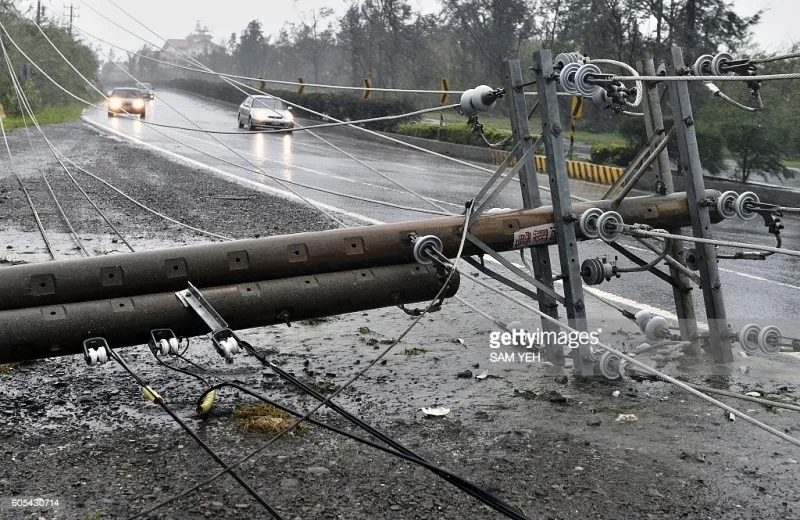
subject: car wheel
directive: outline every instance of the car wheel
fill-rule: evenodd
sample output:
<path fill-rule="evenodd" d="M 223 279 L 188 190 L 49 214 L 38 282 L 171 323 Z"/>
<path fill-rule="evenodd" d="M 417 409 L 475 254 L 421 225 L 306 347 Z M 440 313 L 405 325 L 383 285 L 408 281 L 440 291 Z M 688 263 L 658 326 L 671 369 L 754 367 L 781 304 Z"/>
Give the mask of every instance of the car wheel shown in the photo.
<path fill-rule="evenodd" d="M 239 128 L 243 128 L 244 126 L 244 125 L 241 119 L 241 113 L 238 113 L 237 116 L 237 123 Z"/>
<path fill-rule="evenodd" d="M 145 119 L 146 114 L 147 113 L 143 111 L 140 115 L 140 119 L 143 120 Z"/>
<path fill-rule="evenodd" d="M 250 116 L 248 116 L 248 120 L 247 125 L 249 130 L 252 131 L 256 129 L 256 128 L 252 123 L 252 117 Z"/>
<path fill-rule="evenodd" d="M 110 118 L 114 117 L 114 113 L 109 111 L 108 114 L 107 114 L 109 118 Z"/>

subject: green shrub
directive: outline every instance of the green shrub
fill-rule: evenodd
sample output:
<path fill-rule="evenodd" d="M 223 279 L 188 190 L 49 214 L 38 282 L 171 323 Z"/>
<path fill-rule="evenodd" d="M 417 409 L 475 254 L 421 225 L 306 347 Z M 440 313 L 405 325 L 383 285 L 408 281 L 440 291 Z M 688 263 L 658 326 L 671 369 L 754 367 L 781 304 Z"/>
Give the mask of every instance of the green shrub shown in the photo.
<path fill-rule="evenodd" d="M 597 164 L 611 165 L 625 167 L 631 162 L 637 153 L 634 147 L 627 145 L 595 145 L 591 147 L 591 162 Z"/>
<path fill-rule="evenodd" d="M 373 118 L 412 112 L 416 110 L 412 102 L 405 98 L 364 100 L 360 94 L 348 93 L 313 93 L 299 94 L 294 91 L 280 90 L 268 90 L 264 93 L 283 99 L 288 102 L 340 120 L 356 120 Z M 176 79 L 156 85 L 186 91 L 230 103 L 240 104 L 245 98 L 245 94 L 235 87 L 220 81 L 209 81 L 198 79 Z M 400 119 L 364 124 L 369 129 L 387 131 L 404 122 L 419 121 L 419 115 Z M 324 119 L 312 113 L 298 108 L 295 113 L 305 118 L 320 120 Z M 247 91 L 252 95 L 256 91 Z"/>
<path fill-rule="evenodd" d="M 486 147 L 485 142 L 478 136 L 474 134 L 467 123 L 448 124 L 442 127 L 435 125 L 420 123 L 404 124 L 398 125 L 395 129 L 395 133 L 409 136 L 442 141 L 457 144 L 479 146 Z M 488 127 L 484 127 L 484 133 L 487 139 L 493 143 L 497 143 L 511 135 L 511 132 Z M 513 148 L 513 143 L 509 142 L 502 148 L 509 149 Z"/>

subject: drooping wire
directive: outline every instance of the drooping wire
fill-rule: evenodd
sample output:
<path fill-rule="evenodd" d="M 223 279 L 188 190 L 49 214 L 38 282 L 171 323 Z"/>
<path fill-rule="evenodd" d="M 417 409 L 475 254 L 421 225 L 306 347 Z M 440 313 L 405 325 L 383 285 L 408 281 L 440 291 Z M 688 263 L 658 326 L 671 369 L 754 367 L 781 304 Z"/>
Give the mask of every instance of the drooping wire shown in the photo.
<path fill-rule="evenodd" d="M 52 260 L 56 260 L 57 256 L 50 242 L 38 212 L 28 190 L 16 169 L 16 166 L 11 151 L 2 118 L 0 118 L 0 131 L 2 131 L 3 138 L 8 155 L 12 173 L 17 180 L 22 190 L 25 195 L 47 250 Z"/>
<path fill-rule="evenodd" d="M 303 422 L 340 394 L 368 371 L 375 366 L 404 338 L 408 335 L 438 301 L 448 286 L 456 269 L 451 269 L 439 292 L 428 305 L 398 337 L 370 363 L 350 378 L 341 386 L 323 401 L 308 411 L 305 415 L 271 438 L 268 442 L 249 454 L 235 462 L 231 467 L 235 467 L 258 456 L 284 435 L 292 431 Z M 182 492 L 158 503 L 147 510 L 128 518 L 128 520 L 134 520 L 150 513 L 191 493 L 218 478 L 223 473 L 218 473 Z M 465 213 L 465 222 L 460 243 L 454 264 L 457 266 L 461 259 L 468 232 L 468 225 L 472 210 L 472 204 L 470 204 Z"/>
<path fill-rule="evenodd" d="M 146 384 L 138 374 L 132 370 L 122 357 L 117 354 L 115 350 L 108 348 L 108 353 L 136 382 L 143 389 L 150 391 L 150 394 L 154 397 L 153 402 L 161 407 L 164 412 L 166 413 L 203 449 L 221 466 L 225 469 L 220 476 L 226 473 L 230 474 L 242 488 L 264 507 L 276 520 L 283 520 L 283 517 L 262 497 L 245 481 L 234 471 L 228 467 L 222 458 L 207 444 L 179 417 L 167 406 L 163 398 L 159 395 L 154 394 L 151 389 L 152 387 Z"/>
<path fill-rule="evenodd" d="M 3 43 L 0 38 L 0 49 L 4 56 L 8 70 L 18 101 L 21 113 L 32 152 L 35 153 L 31 137 L 25 119 L 26 110 L 29 110 L 24 92 L 19 84 L 10 61 L 7 51 Z M 46 174 L 38 162 L 37 166 L 48 190 L 55 203 L 56 207 L 72 238 L 79 249 L 87 257 L 91 256 L 80 238 L 77 234 L 71 222 L 65 212 L 48 179 Z M 32 119 L 35 118 L 30 110 Z M 2 31 L 6 32 L 4 26 Z M 2 27 L 2 22 L 0 22 L 0 27 Z"/>

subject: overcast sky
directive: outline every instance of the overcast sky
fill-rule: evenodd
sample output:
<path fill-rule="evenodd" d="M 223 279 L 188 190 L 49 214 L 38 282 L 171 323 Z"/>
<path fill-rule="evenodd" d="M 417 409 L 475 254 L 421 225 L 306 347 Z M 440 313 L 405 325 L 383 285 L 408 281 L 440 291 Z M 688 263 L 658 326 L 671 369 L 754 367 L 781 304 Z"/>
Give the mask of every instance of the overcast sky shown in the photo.
<path fill-rule="evenodd" d="M 239 33 L 251 19 L 260 19 L 267 33 L 276 33 L 285 22 L 298 23 L 309 11 L 329 6 L 341 14 L 349 3 L 348 0 L 138 0 L 114 0 L 157 33 L 166 38 L 183 38 L 193 30 L 197 22 L 208 26 L 214 35 L 215 41 L 223 38 L 227 40 L 232 32 Z M 735 0 L 735 8 L 741 16 L 749 16 L 761 9 L 769 9 L 763 17 L 763 21 L 755 30 L 755 42 L 769 51 L 779 50 L 800 39 L 800 30 L 796 27 L 800 18 L 800 0 Z M 79 17 L 76 22 L 78 26 L 97 36 L 129 49 L 140 48 L 143 42 L 115 27 L 92 11 L 80 0 L 73 0 L 78 7 Z M 88 0 L 88 4 L 134 32 L 152 41 L 156 39 L 106 0 Z M 70 0 L 41 0 L 52 15 L 61 15 L 67 12 L 65 5 L 69 5 Z M 427 13 L 437 10 L 439 3 L 435 0 L 411 0 L 411 4 Z"/>

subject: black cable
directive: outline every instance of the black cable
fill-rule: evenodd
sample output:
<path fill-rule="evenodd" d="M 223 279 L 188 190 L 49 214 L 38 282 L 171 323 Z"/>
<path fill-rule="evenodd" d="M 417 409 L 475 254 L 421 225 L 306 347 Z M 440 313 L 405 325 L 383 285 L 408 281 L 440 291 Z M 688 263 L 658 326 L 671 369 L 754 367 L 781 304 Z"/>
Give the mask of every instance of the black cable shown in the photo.
<path fill-rule="evenodd" d="M 356 441 L 424 467 L 435 474 L 478 500 L 510 518 L 522 520 L 526 518 L 518 513 L 513 507 L 479 486 L 441 467 L 431 463 L 394 439 L 374 428 L 329 400 L 326 405 L 353 424 L 392 448 L 387 447 L 311 418 L 307 419 L 311 423 Z M 212 386 L 207 384 L 205 380 L 197 374 L 179 368 L 164 362 L 156 355 L 158 362 L 171 369 L 196 378 L 208 386 L 200 400 L 214 390 L 228 386 L 239 390 L 296 417 L 303 417 L 299 412 L 273 401 L 257 392 L 238 384 L 220 378 L 223 382 Z M 319 401 L 324 402 L 326 398 L 298 379 L 268 360 L 249 343 L 242 341 L 242 346 L 263 364 L 271 368 L 278 375 Z M 177 356 L 182 360 L 205 372 L 209 371 L 181 356 Z"/>
<path fill-rule="evenodd" d="M 157 404 L 190 436 L 200 446 L 221 466 L 227 469 L 227 472 L 255 499 L 277 520 L 283 520 L 283 517 L 276 511 L 248 484 L 236 473 L 215 453 L 213 449 L 209 446 L 171 410 L 160 396 L 153 395 L 153 402 Z M 117 361 L 124 370 L 144 389 L 152 388 L 144 382 L 127 364 L 116 352 L 109 347 L 107 347 L 110 357 Z"/>

